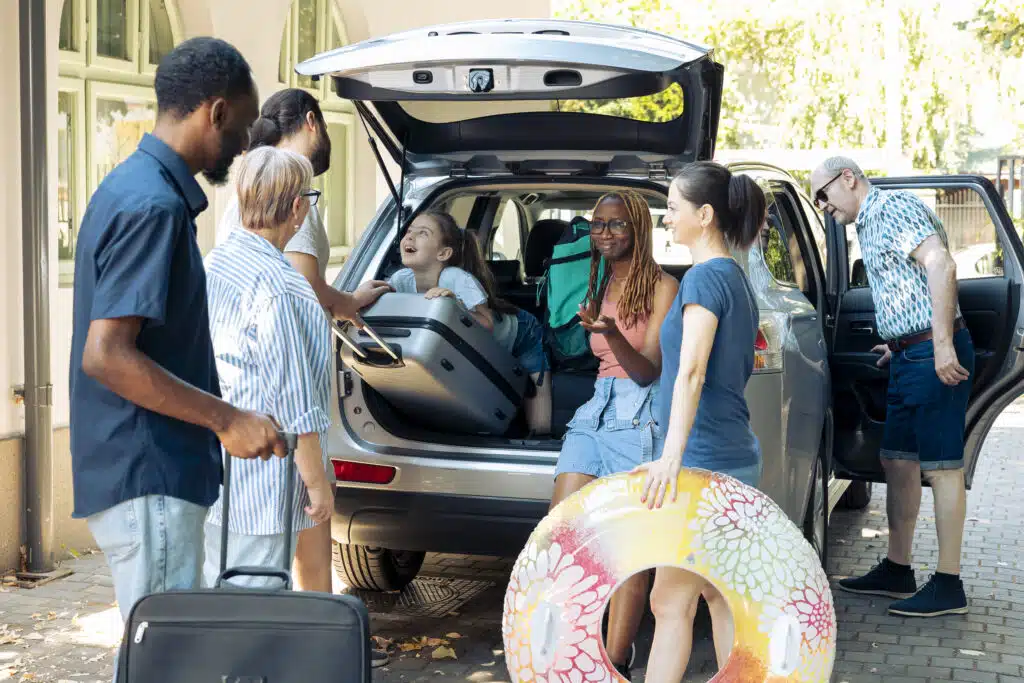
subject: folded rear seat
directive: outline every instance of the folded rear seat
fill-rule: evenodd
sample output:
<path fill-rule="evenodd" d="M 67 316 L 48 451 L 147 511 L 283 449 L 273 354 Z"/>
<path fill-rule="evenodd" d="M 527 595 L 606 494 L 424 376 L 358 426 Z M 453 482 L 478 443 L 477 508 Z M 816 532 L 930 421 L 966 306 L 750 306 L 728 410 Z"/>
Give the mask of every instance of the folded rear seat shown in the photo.
<path fill-rule="evenodd" d="M 436 429 L 448 432 L 495 435 L 504 434 L 522 402 L 529 376 L 512 356 L 499 345 L 491 332 L 477 323 L 461 305 L 449 298 L 426 299 L 420 294 L 388 293 L 362 315 L 370 333 L 349 326 L 343 333 L 342 361 L 401 412 Z"/>

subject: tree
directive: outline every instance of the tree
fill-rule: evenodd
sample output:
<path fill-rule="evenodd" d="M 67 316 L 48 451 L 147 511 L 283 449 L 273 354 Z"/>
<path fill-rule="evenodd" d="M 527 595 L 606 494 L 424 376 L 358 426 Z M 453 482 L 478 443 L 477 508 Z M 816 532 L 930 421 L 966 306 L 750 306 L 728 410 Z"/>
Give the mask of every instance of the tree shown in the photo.
<path fill-rule="evenodd" d="M 973 32 L 983 45 L 1000 50 L 1008 56 L 1018 58 L 1024 56 L 1024 0 L 985 0 L 973 19 L 956 23 L 959 29 Z"/>
<path fill-rule="evenodd" d="M 963 16 L 964 4 L 930 0 L 911 3 L 898 0 L 863 0 L 854 7 L 837 4 L 825 6 L 815 0 L 734 0 L 731 4 L 713 0 L 688 0 L 683 13 L 675 0 L 566 0 L 556 14 L 562 17 L 634 25 L 715 47 L 715 58 L 725 65 L 725 85 L 718 140 L 719 148 L 791 147 L 805 149 L 827 146 L 879 148 L 887 145 L 885 74 L 902 68 L 902 77 L 897 79 L 901 139 L 897 143 L 920 170 L 953 170 L 963 168 L 980 130 L 992 122 L 1017 122 L 1008 137 L 1021 134 L 1020 99 L 1015 86 L 1024 72 L 1019 59 L 1012 65 L 1000 64 L 977 49 L 977 37 L 957 29 L 954 17 Z M 656 96 L 614 105 L 648 120 L 661 103 Z M 897 22 L 896 54 L 886 54 L 885 26 Z M 604 102 L 603 113 L 614 111 L 613 105 Z"/>

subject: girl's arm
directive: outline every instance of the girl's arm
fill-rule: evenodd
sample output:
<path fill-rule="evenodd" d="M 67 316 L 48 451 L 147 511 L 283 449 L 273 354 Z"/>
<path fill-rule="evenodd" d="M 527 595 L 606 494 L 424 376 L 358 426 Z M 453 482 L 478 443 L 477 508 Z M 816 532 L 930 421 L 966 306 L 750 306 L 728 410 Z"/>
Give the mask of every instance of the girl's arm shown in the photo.
<path fill-rule="evenodd" d="M 661 371 L 660 328 L 668 311 L 671 307 L 679 286 L 677 280 L 664 273 L 656 288 L 651 312 L 641 350 L 633 349 L 616 324 L 608 336 L 608 344 L 616 358 L 631 380 L 642 386 L 647 386 L 659 378 Z"/>

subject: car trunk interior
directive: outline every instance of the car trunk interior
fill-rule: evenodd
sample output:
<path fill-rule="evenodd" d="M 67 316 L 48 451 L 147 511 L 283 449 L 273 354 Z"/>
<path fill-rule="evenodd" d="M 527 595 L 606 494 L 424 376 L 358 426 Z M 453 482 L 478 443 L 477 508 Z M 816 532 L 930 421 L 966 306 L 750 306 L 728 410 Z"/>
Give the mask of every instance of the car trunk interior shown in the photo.
<path fill-rule="evenodd" d="M 624 181 L 608 183 L 582 180 L 578 183 L 523 181 L 499 184 L 470 184 L 446 191 L 425 202 L 417 211 L 438 210 L 452 214 L 460 226 L 476 234 L 494 278 L 498 297 L 535 315 L 543 323 L 545 310 L 543 292 L 538 297 L 538 288 L 555 243 L 572 218 L 579 215 L 589 217 L 599 197 L 607 192 L 628 187 L 642 191 L 651 207 L 653 230 L 652 250 L 665 271 L 680 279 L 691 262 L 688 250 L 672 243 L 670 232 L 660 224 L 665 211 L 665 185 Z M 593 369 L 574 370 L 555 368 L 552 379 L 552 438 L 528 439 L 528 430 L 522 410 L 504 435 L 474 435 L 454 434 L 403 413 L 367 384 L 360 382 L 367 408 L 381 427 L 399 438 L 465 447 L 517 448 L 558 451 L 566 425 L 577 409 L 592 396 L 596 374 L 596 361 Z M 376 277 L 384 279 L 402 267 L 397 239 L 393 239 Z M 414 213 L 405 217 L 406 226 L 416 217 Z"/>

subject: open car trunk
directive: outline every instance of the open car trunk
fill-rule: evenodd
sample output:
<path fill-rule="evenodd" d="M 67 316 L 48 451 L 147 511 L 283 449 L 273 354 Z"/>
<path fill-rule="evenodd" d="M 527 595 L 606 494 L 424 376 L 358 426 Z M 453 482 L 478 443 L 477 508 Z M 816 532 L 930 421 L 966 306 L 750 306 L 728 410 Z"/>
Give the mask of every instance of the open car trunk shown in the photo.
<path fill-rule="evenodd" d="M 548 160 L 582 159 L 598 163 L 601 173 L 648 172 L 665 177 L 687 162 L 713 157 L 722 92 L 723 68 L 713 60 L 712 49 L 638 29 L 592 23 L 550 20 L 507 20 L 471 22 L 424 28 L 351 45 L 313 57 L 297 66 L 299 74 L 330 78 L 337 95 L 352 100 L 395 161 L 408 173 L 464 172 L 505 174 L 536 170 Z"/>

